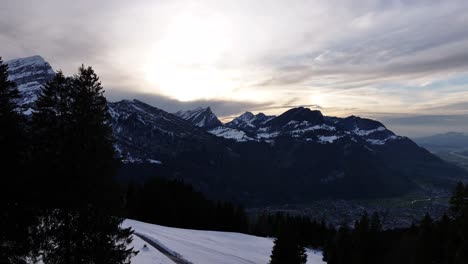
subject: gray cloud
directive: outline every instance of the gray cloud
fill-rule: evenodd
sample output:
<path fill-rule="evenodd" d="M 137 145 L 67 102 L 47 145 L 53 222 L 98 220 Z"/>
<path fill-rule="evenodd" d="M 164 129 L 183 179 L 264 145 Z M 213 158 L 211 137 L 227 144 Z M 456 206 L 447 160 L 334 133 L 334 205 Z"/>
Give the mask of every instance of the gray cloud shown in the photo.
<path fill-rule="evenodd" d="M 254 111 L 261 109 L 269 108 L 271 103 L 257 103 L 221 100 L 198 100 L 185 102 L 170 98 L 165 96 L 152 94 L 135 93 L 127 90 L 112 90 L 112 92 L 107 92 L 107 98 L 111 101 L 117 101 L 123 98 L 132 99 L 137 99 L 168 112 L 173 113 L 182 110 L 190 110 L 199 107 L 210 107 L 215 114 L 221 118 L 237 116 L 237 115 L 246 111 Z"/>
<path fill-rule="evenodd" d="M 247 0 L 161 1 L 140 0 L 136 1 L 114 0 L 93 1 L 23 0 L 3 0 L 0 10 L 0 55 L 7 59 L 40 54 L 56 69 L 62 69 L 67 74 L 73 74 L 81 63 L 93 66 L 101 77 L 109 98 L 116 100 L 127 98 L 137 98 L 170 112 L 202 106 L 211 106 L 218 116 L 228 117 L 248 110 L 276 114 L 288 107 L 306 105 L 334 115 L 369 113 L 374 116 L 394 116 L 402 111 L 415 115 L 452 115 L 463 121 L 462 115 L 467 113 L 468 83 L 458 83 L 456 89 L 450 83 L 433 86 L 429 85 L 458 76 L 468 76 L 468 2 L 464 0 L 369 0 L 353 1 L 341 0 L 293 1 L 271 0 L 251 1 Z M 226 48 L 211 58 L 210 65 L 218 70 L 217 74 L 236 72 L 236 85 L 232 90 L 232 95 L 244 93 L 246 100 L 232 99 L 228 96 L 213 96 L 208 99 L 183 102 L 162 93 L 158 85 L 145 80 L 143 65 L 147 62 L 159 62 L 160 57 L 150 57 L 159 41 L 167 35 L 173 22 L 184 18 L 187 14 L 215 24 L 223 24 L 222 36 L 228 44 Z M 178 45 L 182 53 L 196 43 L 198 37 L 207 37 L 213 42 L 219 41 L 202 29 L 199 36 L 171 44 Z M 197 58 L 182 65 L 189 70 L 206 69 L 206 60 Z M 427 121 L 442 129 L 448 126 L 457 127 L 455 123 L 444 123 L 443 119 L 432 118 Z M 395 125 L 408 126 L 412 124 L 393 120 Z"/>

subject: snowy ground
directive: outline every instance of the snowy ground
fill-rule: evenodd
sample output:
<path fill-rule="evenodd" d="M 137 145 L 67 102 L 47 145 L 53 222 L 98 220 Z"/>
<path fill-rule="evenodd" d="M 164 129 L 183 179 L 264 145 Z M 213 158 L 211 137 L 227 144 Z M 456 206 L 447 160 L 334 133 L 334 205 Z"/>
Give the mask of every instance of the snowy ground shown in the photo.
<path fill-rule="evenodd" d="M 125 227 L 132 227 L 135 231 L 163 247 L 169 251 L 194 264 L 258 264 L 266 264 L 269 262 L 273 243 L 273 239 L 242 234 L 238 233 L 194 230 L 173 228 L 149 224 L 133 220 L 127 220 L 123 223 Z M 135 249 L 140 250 L 140 254 L 132 259 L 132 264 L 145 264 L 149 263 L 166 264 L 174 264 L 171 260 L 149 245 L 147 250 L 143 250 L 143 245 L 147 244 L 135 235 L 133 245 Z M 312 250 L 308 250 L 308 264 L 319 264 L 323 263 L 321 253 Z"/>

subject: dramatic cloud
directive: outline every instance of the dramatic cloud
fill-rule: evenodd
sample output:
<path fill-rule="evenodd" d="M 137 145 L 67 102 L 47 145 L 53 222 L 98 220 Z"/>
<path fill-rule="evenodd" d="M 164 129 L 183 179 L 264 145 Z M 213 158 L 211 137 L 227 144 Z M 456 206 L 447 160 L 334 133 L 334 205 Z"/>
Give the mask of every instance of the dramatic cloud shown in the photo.
<path fill-rule="evenodd" d="M 111 99 L 137 98 L 169 111 L 209 105 L 221 116 L 228 117 L 246 110 L 278 113 L 288 106 L 311 105 L 330 115 L 360 114 L 372 117 L 387 118 L 405 115 L 420 116 L 457 116 L 457 120 L 466 122 L 468 95 L 468 3 L 464 0 L 435 1 L 427 0 L 366 0 L 356 1 L 334 0 L 258 0 L 211 0 L 189 1 L 181 0 L 139 1 L 107 0 L 101 1 L 3 0 L 0 9 L 0 55 L 7 59 L 38 54 L 50 62 L 55 69 L 62 69 L 69 75 L 82 63 L 92 65 L 100 75 Z M 433 117 L 431 125 L 444 129 L 451 129 L 439 119 Z"/>

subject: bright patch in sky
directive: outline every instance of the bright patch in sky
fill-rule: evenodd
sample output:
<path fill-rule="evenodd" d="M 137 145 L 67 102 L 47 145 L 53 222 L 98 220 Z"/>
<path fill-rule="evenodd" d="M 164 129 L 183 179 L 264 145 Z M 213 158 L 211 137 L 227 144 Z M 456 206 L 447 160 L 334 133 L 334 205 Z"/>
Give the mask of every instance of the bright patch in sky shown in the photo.
<path fill-rule="evenodd" d="M 229 51 L 231 43 L 229 25 L 220 17 L 204 17 L 187 14 L 182 14 L 175 17 L 167 26 L 160 40 L 155 42 L 144 67 L 146 80 L 158 90 L 154 91 L 152 87 L 148 87 L 148 92 L 159 92 L 163 94 L 182 101 L 201 99 L 218 98 L 230 93 L 236 86 L 234 79 L 238 73 L 234 70 L 225 70 L 217 66 L 224 54 Z"/>

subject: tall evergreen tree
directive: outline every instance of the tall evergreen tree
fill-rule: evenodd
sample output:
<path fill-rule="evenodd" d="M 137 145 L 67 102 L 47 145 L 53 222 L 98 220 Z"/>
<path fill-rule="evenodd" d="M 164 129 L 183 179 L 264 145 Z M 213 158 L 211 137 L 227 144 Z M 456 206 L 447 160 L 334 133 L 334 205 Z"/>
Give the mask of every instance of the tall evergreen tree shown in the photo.
<path fill-rule="evenodd" d="M 426 214 L 420 224 L 418 237 L 418 241 L 416 251 L 416 263 L 431 263 L 434 259 L 434 254 L 437 248 L 434 244 L 434 222 L 430 215 Z"/>
<path fill-rule="evenodd" d="M 370 220 L 366 211 L 358 222 L 357 220 L 352 234 L 353 240 L 353 258 L 350 263 L 369 263 L 369 248 L 370 250 L 369 240 Z"/>
<path fill-rule="evenodd" d="M 271 257 L 270 264 L 305 264 L 307 261 L 307 257 L 306 252 L 304 246 L 300 243 L 298 238 L 294 235 L 292 233 L 284 232 L 274 241 L 274 245 L 272 251 Z"/>
<path fill-rule="evenodd" d="M 26 196 L 25 185 L 26 176 L 24 170 L 26 159 L 24 124 L 24 119 L 20 112 L 17 102 L 20 96 L 16 84 L 8 79 L 8 66 L 0 59 L 0 155 L 0 163 L 2 172 L 0 174 L 0 184 L 2 187 L 0 194 L 0 263 L 22 263 L 29 254 L 32 249 L 31 238 L 31 227 L 35 222 L 35 216 L 27 205 L 28 200 Z"/>
<path fill-rule="evenodd" d="M 39 187 L 35 195 L 38 206 L 44 208 L 62 208 L 70 203 L 70 198 L 73 188 L 73 178 L 65 176 L 68 168 L 73 161 L 68 155 L 68 150 L 71 148 L 70 143 L 73 139 L 70 136 L 70 86 L 71 82 L 70 78 L 66 78 L 60 70 L 51 81 L 44 85 L 34 107 L 31 125 L 33 145 L 32 153 L 34 157 L 34 166 L 42 177 L 35 177 L 33 184 Z"/>
<path fill-rule="evenodd" d="M 44 263 L 129 263 L 130 257 L 136 252 L 127 248 L 131 240 L 132 230 L 119 227 L 123 219 L 113 216 L 114 201 L 118 195 L 113 192 L 116 162 L 114 154 L 112 135 L 108 120 L 107 103 L 99 79 L 93 70 L 82 66 L 73 78 L 66 78 L 60 71 L 43 89 L 33 116 L 33 125 L 37 142 L 35 155 L 44 172 L 49 174 L 45 183 L 55 195 L 46 198 L 42 219 L 45 224 L 39 234 L 43 239 L 42 251 Z"/>
<path fill-rule="evenodd" d="M 78 230 L 86 235 L 88 243 L 79 248 L 92 250 L 94 254 L 84 251 L 82 255 L 89 256 L 91 262 L 98 263 L 128 263 L 131 256 L 135 253 L 132 249 L 128 250 L 126 248 L 131 241 L 131 231 L 120 227 L 123 219 L 109 215 L 116 212 L 108 209 L 116 206 L 117 188 L 115 181 L 116 167 L 118 163 L 114 152 L 113 139 L 106 99 L 104 95 L 104 91 L 97 75 L 92 68 L 81 66 L 73 79 L 71 94 L 71 133 L 73 137 L 72 148 L 72 157 L 74 161 L 72 168 L 74 177 L 80 178 L 76 188 L 84 192 L 77 196 L 75 203 L 80 209 Z M 82 209 L 82 205 L 87 206 Z"/>
<path fill-rule="evenodd" d="M 450 204 L 450 210 L 452 214 L 452 215 L 456 217 L 460 215 L 461 212 L 464 207 L 468 206 L 468 200 L 464 199 L 468 197 L 464 184 L 462 182 L 458 182 L 455 188 L 455 190 L 449 202 Z"/>
<path fill-rule="evenodd" d="M 108 112 L 107 102 L 104 96 L 104 91 L 97 75 L 91 67 L 87 67 L 81 66 L 73 79 L 71 94 L 72 99 L 70 108 L 71 112 L 71 134 L 73 138 L 72 148 L 73 167 L 69 168 L 74 176 L 80 179 L 75 188 L 75 189 L 84 193 L 77 202 L 85 205 L 89 203 L 94 204 L 100 207 L 106 208 L 113 202 L 111 193 L 117 191 L 114 179 L 118 163 L 115 156 L 113 144 L 113 136 L 110 124 L 110 116 Z"/>
<path fill-rule="evenodd" d="M 18 106 L 17 101 L 20 97 L 20 95 L 16 84 L 8 79 L 8 66 L 0 59 L 0 144 L 1 148 L 0 155 L 0 160 L 3 172 L 1 177 L 2 185 L 8 187 L 3 189 L 0 193 L 1 201 L 13 200 L 19 184 L 17 175 L 21 167 L 20 165 L 23 159 L 22 152 L 24 145 L 24 132 L 23 119 Z"/>

